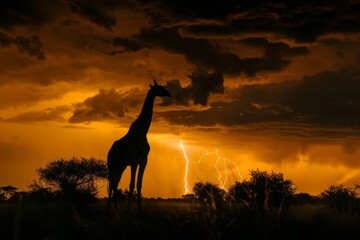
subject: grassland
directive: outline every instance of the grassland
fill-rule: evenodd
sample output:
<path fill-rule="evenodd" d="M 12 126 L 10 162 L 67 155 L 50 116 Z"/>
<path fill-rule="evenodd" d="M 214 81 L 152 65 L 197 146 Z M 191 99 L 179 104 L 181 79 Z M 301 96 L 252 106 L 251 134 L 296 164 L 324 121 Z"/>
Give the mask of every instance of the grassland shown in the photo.
<path fill-rule="evenodd" d="M 178 200 L 148 199 L 144 200 L 143 211 L 137 211 L 135 206 L 131 212 L 126 210 L 125 203 L 121 203 L 119 210 L 112 210 L 108 213 L 105 209 L 106 201 L 104 199 L 74 207 L 63 203 L 38 203 L 21 201 L 0 203 L 0 239 L 134 239 L 266 239 L 360 239 L 360 221 L 359 214 L 350 212 L 342 213 L 329 209 L 326 205 L 316 204 L 303 204 L 291 206 L 278 216 L 276 212 L 272 213 L 260 212 L 253 209 L 239 206 L 235 204 L 227 205 L 220 209 L 212 209 L 197 202 Z"/>

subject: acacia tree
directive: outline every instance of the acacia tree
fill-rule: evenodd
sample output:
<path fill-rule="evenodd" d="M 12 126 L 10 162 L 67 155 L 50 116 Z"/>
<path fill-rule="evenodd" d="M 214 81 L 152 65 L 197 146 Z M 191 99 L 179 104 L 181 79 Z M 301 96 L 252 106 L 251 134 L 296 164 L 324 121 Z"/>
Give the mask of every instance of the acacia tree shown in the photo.
<path fill-rule="evenodd" d="M 93 158 L 88 159 L 84 158 L 79 159 L 75 157 L 67 160 L 62 158 L 48 163 L 45 168 L 38 168 L 36 171 L 39 176 L 40 182 L 44 182 L 48 186 L 54 191 L 63 193 L 65 197 L 72 198 L 79 196 L 79 194 L 83 194 L 95 197 L 98 192 L 96 181 L 102 179 L 106 179 L 108 175 L 107 167 L 104 161 Z"/>

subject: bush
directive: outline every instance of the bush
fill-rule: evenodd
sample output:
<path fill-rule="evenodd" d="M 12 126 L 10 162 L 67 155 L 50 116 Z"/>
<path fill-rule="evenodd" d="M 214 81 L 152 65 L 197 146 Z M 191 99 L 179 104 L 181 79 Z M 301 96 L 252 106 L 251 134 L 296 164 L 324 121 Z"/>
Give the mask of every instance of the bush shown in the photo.
<path fill-rule="evenodd" d="M 276 173 L 274 172 L 268 173 L 265 171 L 254 170 L 250 170 L 250 180 L 244 180 L 241 182 L 237 182 L 229 188 L 229 193 L 230 197 L 236 201 L 241 202 L 248 206 L 256 207 L 259 209 L 269 208 L 271 207 L 277 209 L 282 208 L 285 200 L 294 195 L 295 191 L 294 183 L 290 180 L 284 178 L 282 173 Z"/>
<path fill-rule="evenodd" d="M 13 197 L 16 193 L 17 188 L 10 185 L 6 186 L 0 187 L 0 200 L 5 201 L 3 200 L 8 200 Z"/>
<path fill-rule="evenodd" d="M 224 202 L 224 197 L 226 193 L 224 190 L 215 185 L 208 182 L 202 183 L 204 182 L 198 182 L 194 184 L 193 191 L 194 193 L 196 198 L 201 201 L 204 205 L 214 210 L 218 210 L 222 208 L 224 206 L 225 200 Z"/>
<path fill-rule="evenodd" d="M 335 209 L 340 212 L 350 212 L 354 210 L 357 206 L 356 207 L 357 198 L 356 200 L 357 195 L 355 191 L 355 189 L 345 187 L 342 185 L 337 186 L 333 185 L 330 186 L 330 187 L 320 194 L 320 198 L 330 205 L 330 207 Z"/>

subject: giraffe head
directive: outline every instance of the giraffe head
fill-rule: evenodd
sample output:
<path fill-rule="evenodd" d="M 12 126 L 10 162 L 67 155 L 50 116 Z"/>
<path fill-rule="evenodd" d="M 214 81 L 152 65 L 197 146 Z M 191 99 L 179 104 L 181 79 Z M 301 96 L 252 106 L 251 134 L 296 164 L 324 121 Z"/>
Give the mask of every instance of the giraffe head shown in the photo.
<path fill-rule="evenodd" d="M 156 80 L 154 80 L 154 85 L 149 84 L 150 88 L 150 89 L 155 95 L 156 96 L 165 97 L 165 96 L 167 97 L 171 97 L 170 91 L 169 93 L 162 85 L 157 84 Z"/>

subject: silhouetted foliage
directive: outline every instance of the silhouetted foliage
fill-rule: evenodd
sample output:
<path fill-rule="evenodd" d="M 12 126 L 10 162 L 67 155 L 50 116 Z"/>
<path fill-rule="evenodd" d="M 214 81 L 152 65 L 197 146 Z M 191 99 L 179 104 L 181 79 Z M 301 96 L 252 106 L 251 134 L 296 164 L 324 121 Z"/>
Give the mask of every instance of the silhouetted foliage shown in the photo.
<path fill-rule="evenodd" d="M 282 227 L 284 223 L 283 218 L 283 209 L 287 206 L 286 202 L 295 192 L 295 188 L 292 181 L 284 178 L 282 173 L 277 173 L 273 172 L 269 173 L 265 171 L 261 171 L 257 170 L 250 170 L 250 180 L 244 180 L 236 183 L 230 187 L 229 194 L 231 198 L 238 202 L 244 203 L 251 208 L 257 223 L 258 231 L 262 233 L 264 239 L 272 239 L 268 236 L 279 236 Z"/>
<path fill-rule="evenodd" d="M 184 194 L 183 196 L 182 194 L 182 199 L 186 201 L 190 201 L 190 202 L 194 200 L 195 198 L 195 194 Z"/>
<path fill-rule="evenodd" d="M 29 190 L 26 200 L 34 202 L 41 202 L 45 203 L 51 201 L 53 201 L 58 198 L 58 196 L 54 190 L 50 187 L 46 187 L 42 185 L 42 183 L 35 180 L 33 180 L 33 183 L 28 186 Z"/>
<path fill-rule="evenodd" d="M 310 195 L 311 194 L 305 193 L 297 193 L 299 194 L 295 194 L 291 197 L 290 202 L 291 205 L 309 205 L 318 203 L 319 199 L 318 197 Z"/>
<path fill-rule="evenodd" d="M 219 188 L 217 185 L 206 182 L 205 183 L 201 182 L 196 182 L 193 188 L 194 196 L 198 199 L 206 206 L 212 209 L 217 209 L 221 208 L 224 204 L 224 197 L 226 193 L 223 189 Z"/>
<path fill-rule="evenodd" d="M 253 203 L 253 194 L 251 194 L 251 190 L 249 189 L 253 189 L 252 183 L 251 182 L 247 180 L 244 180 L 240 182 L 235 182 L 235 184 L 231 186 L 230 186 L 229 190 L 228 195 L 232 199 L 245 205 L 248 206 Z"/>
<path fill-rule="evenodd" d="M 230 187 L 229 191 L 229 195 L 236 201 L 244 203 L 249 206 L 254 206 L 261 209 L 272 207 L 278 209 L 282 207 L 286 199 L 294 195 L 295 191 L 294 183 L 290 180 L 284 178 L 282 173 L 274 173 L 276 172 L 267 173 L 266 171 L 262 171 L 258 170 L 250 170 L 250 180 L 244 180 L 236 183 Z"/>
<path fill-rule="evenodd" d="M 40 182 L 45 182 L 49 189 L 60 192 L 69 200 L 80 200 L 89 198 L 92 199 L 97 195 L 98 191 L 96 183 L 96 180 L 107 178 L 107 168 L 105 162 L 94 158 L 88 158 L 90 159 L 83 158 L 79 159 L 75 158 L 68 159 L 70 160 L 60 159 L 48 163 L 45 168 L 38 168 L 36 171 L 40 178 Z"/>
<path fill-rule="evenodd" d="M 7 200 L 11 198 L 16 192 L 17 189 L 19 189 L 13 186 L 9 185 L 7 186 L 0 187 L 0 200 Z"/>
<path fill-rule="evenodd" d="M 356 199 L 357 195 L 356 192 L 356 188 L 354 189 L 340 185 L 339 186 L 331 185 L 330 187 L 320 194 L 320 198 L 328 203 L 330 207 L 335 209 L 339 211 L 340 212 L 350 212 L 355 209 L 356 203 Z"/>
<path fill-rule="evenodd" d="M 3 192 L 0 192 L 0 201 L 2 201 L 6 200 L 5 195 Z"/>
<path fill-rule="evenodd" d="M 10 202 L 17 202 L 21 200 L 27 199 L 27 198 L 29 194 L 29 192 L 23 191 L 19 191 L 21 192 L 16 192 L 13 194 L 11 196 L 8 200 Z"/>

